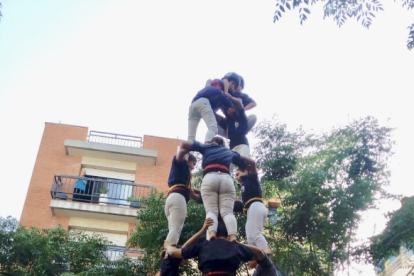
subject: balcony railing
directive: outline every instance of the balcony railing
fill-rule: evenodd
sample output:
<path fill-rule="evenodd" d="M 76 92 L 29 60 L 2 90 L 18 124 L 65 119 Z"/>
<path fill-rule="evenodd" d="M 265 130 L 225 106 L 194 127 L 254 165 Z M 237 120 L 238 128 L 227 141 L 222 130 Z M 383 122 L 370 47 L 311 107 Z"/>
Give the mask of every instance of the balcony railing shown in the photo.
<path fill-rule="evenodd" d="M 90 142 L 94 142 L 107 144 L 124 146 L 141 148 L 142 146 L 142 138 L 143 137 L 126 135 L 111 133 L 95 131 L 90 131 L 88 137 L 88 141 Z"/>
<path fill-rule="evenodd" d="M 61 175 L 55 175 L 53 181 L 51 191 L 52 199 L 56 199 L 98 204 L 103 205 L 128 206 L 135 208 L 141 208 L 141 202 L 134 200 L 149 196 L 154 186 L 148 185 L 136 184 L 131 182 L 119 180 L 85 177 Z"/>
<path fill-rule="evenodd" d="M 132 254 L 142 254 L 143 252 L 142 250 L 138 250 L 126 249 L 125 247 L 117 246 L 109 246 L 108 245 L 107 250 L 105 253 L 106 256 L 109 261 L 116 261 L 123 258 L 125 255 Z"/>

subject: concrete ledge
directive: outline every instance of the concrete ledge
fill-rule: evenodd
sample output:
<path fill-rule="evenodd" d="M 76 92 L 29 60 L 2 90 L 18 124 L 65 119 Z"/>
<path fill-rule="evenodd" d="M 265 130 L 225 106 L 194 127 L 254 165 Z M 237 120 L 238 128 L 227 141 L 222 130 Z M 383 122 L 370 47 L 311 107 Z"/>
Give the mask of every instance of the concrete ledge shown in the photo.
<path fill-rule="evenodd" d="M 82 156 L 112 160 L 115 160 L 127 162 L 131 162 L 142 165 L 148 165 L 152 166 L 156 165 L 158 152 L 155 150 L 151 150 L 133 147 L 123 146 L 92 142 L 74 140 L 66 139 L 64 143 L 66 155 L 71 156 Z"/>
<path fill-rule="evenodd" d="M 128 207 L 120 207 L 109 205 L 102 205 L 87 203 L 82 203 L 62 200 L 58 200 L 52 199 L 50 205 L 53 215 L 57 216 L 66 217 L 75 217 L 115 221 L 119 222 L 136 223 L 136 218 L 137 212 L 141 209 L 137 209 Z"/>

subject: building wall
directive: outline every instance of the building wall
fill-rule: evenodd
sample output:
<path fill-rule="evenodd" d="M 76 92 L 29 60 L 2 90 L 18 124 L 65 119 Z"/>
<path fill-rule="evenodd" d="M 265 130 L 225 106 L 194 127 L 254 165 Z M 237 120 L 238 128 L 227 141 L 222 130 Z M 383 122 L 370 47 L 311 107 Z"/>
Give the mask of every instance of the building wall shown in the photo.
<path fill-rule="evenodd" d="M 177 147 L 181 145 L 182 141 L 183 140 L 144 135 L 143 149 L 149 149 L 158 150 L 158 155 L 157 162 L 156 166 L 151 166 L 137 165 L 135 183 L 143 184 L 152 185 L 156 187 L 158 191 L 164 191 L 168 190 L 167 182 L 171 166 L 173 156 L 177 154 Z"/>
<path fill-rule="evenodd" d="M 28 227 L 32 226 L 43 228 L 51 228 L 59 224 L 68 229 L 69 218 L 57 217 L 53 216 L 50 207 L 51 196 L 50 192 L 54 175 L 57 174 L 78 175 L 81 167 L 81 157 L 66 156 L 65 152 L 64 143 L 65 139 L 69 139 L 86 141 L 88 133 L 88 128 L 84 127 L 60 124 L 52 123 L 45 123 L 45 127 L 29 186 L 20 220 L 20 225 Z"/>
<path fill-rule="evenodd" d="M 32 175 L 22 213 L 20 220 L 21 225 L 27 227 L 51 228 L 61 224 L 64 229 L 69 229 L 69 222 L 70 218 L 66 217 L 53 216 L 50 206 L 51 196 L 50 192 L 54 175 L 59 174 L 77 176 L 83 166 L 88 170 L 93 170 L 93 168 L 98 168 L 113 174 L 117 172 L 122 174 L 129 173 L 135 178 L 135 183 L 150 185 L 155 186 L 159 192 L 168 190 L 167 181 L 173 156 L 177 153 L 177 149 L 181 144 L 182 140 L 145 135 L 143 142 L 143 149 L 157 150 L 158 154 L 157 162 L 156 166 L 134 165 L 124 162 L 109 160 L 99 160 L 95 158 L 67 156 L 65 152 L 64 141 L 67 139 L 85 141 L 87 140 L 88 128 L 84 127 L 52 123 L 46 123 Z M 130 224 L 130 230 L 134 229 L 136 225 Z M 134 166 L 137 168 L 134 172 Z"/>

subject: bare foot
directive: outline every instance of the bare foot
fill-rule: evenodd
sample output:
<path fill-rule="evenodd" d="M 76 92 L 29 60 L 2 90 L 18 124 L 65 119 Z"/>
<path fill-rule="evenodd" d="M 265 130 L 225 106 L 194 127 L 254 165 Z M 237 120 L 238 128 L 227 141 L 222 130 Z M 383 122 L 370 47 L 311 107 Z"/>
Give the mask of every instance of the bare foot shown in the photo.
<path fill-rule="evenodd" d="M 230 242 L 237 242 L 236 235 L 234 234 L 229 235 L 229 238 L 228 238 Z"/>

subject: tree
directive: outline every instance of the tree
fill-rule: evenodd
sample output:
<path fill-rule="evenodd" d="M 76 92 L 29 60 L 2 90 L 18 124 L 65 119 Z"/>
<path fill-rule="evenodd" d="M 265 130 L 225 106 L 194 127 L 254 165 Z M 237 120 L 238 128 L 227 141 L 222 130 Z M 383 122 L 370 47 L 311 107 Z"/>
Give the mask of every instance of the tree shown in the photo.
<path fill-rule="evenodd" d="M 295 131 L 289 131 L 286 125 L 276 121 L 263 121 L 255 130 L 255 134 L 259 141 L 256 146 L 254 157 L 262 176 L 261 181 L 264 199 L 279 197 L 283 201 L 282 208 L 278 209 L 279 220 L 275 225 L 267 224 L 264 234 L 273 253 L 272 258 L 277 268 L 285 275 L 332 275 L 334 271 L 346 265 L 361 249 L 350 245 L 355 238 L 355 233 L 361 219 L 362 212 L 374 207 L 378 199 L 390 196 L 382 190 L 389 182 L 388 177 L 387 160 L 392 154 L 393 142 L 390 137 L 392 129 L 380 126 L 375 118 L 369 117 L 354 121 L 343 127 L 332 129 L 329 133 L 315 134 L 306 133 L 301 127 Z M 144 200 L 146 207 L 137 214 L 137 230 L 131 235 L 130 246 L 144 249 L 146 253 L 142 260 L 146 275 L 153 275 L 159 270 L 161 259 L 159 255 L 163 242 L 168 232 L 167 221 L 164 214 L 164 194 L 153 193 L 150 198 Z M 188 215 L 180 239 L 181 244 L 201 228 L 205 215 L 203 205 L 190 201 L 188 208 Z M 238 216 L 238 239 L 245 241 L 245 217 Z M 200 275 L 195 268 L 188 265 L 185 269 L 188 275 Z M 197 175 L 195 185 L 199 187 L 201 176 Z"/>
<path fill-rule="evenodd" d="M 130 258 L 125 258 L 117 262 L 110 262 L 106 257 L 105 252 L 110 242 L 102 236 L 98 235 L 90 236 L 82 232 L 69 232 L 61 228 L 60 226 L 52 229 L 43 229 L 18 227 L 17 220 L 10 217 L 5 219 L 0 217 L 0 275 L 60 275 L 64 274 L 89 275 L 139 275 L 137 266 Z"/>
<path fill-rule="evenodd" d="M 276 122 L 264 121 L 255 130 L 256 137 L 260 140 L 256 147 L 256 160 L 263 173 L 262 182 L 283 198 L 283 212 L 276 226 L 268 228 L 268 239 L 276 256 L 275 262 L 285 275 L 332 275 L 335 269 L 339 269 L 348 263 L 358 249 L 351 246 L 351 242 L 355 240 L 355 233 L 361 218 L 361 213 L 375 206 L 377 199 L 388 196 L 383 189 L 389 182 L 388 178 L 387 161 L 392 154 L 391 150 L 393 142 L 390 138 L 392 129 L 380 126 L 375 118 L 370 117 L 354 121 L 343 127 L 319 135 L 307 134 L 301 129 L 289 133 L 286 125 Z"/>
<path fill-rule="evenodd" d="M 360 20 L 363 27 L 369 28 L 376 13 L 384 10 L 379 0 L 327 0 L 324 6 L 324 17 L 332 17 L 340 28 L 349 18 L 356 18 L 358 22 Z M 282 16 L 285 11 L 297 8 L 299 9 L 299 14 L 300 24 L 307 20 L 307 16 L 311 13 L 309 7 L 309 6 L 314 4 L 319 0 L 277 0 L 276 9 L 274 16 L 274 22 L 278 21 Z M 409 32 L 407 43 L 407 48 L 410 50 L 414 48 L 414 23 L 410 26 L 408 26 Z M 402 6 L 405 7 L 409 10 L 414 8 L 414 0 L 402 0 Z"/>
<path fill-rule="evenodd" d="M 382 233 L 371 238 L 372 243 L 370 247 L 370 251 L 374 264 L 378 264 L 382 260 L 399 253 L 400 248 L 404 247 L 408 249 L 414 250 L 414 235 L 413 231 L 414 227 L 414 196 L 401 199 L 401 208 L 393 212 L 388 213 L 387 217 L 390 218 L 385 229 Z"/>

